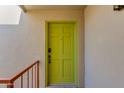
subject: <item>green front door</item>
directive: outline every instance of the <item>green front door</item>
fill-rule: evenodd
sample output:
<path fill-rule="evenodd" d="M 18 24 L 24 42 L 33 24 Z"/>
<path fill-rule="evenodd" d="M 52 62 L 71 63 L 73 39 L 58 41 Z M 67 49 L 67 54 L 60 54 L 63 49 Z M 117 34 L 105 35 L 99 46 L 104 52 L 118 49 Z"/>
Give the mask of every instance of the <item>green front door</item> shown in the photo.
<path fill-rule="evenodd" d="M 51 84 L 70 84 L 74 83 L 74 28 L 75 24 L 73 23 L 57 23 L 53 22 L 55 23 L 49 23 L 48 26 L 48 83 Z"/>

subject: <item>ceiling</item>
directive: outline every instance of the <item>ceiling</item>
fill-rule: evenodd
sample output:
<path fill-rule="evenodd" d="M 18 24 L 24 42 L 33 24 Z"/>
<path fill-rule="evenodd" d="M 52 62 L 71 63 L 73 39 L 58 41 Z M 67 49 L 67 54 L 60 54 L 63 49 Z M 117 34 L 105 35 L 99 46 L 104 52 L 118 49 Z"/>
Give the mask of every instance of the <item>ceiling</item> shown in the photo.
<path fill-rule="evenodd" d="M 24 6 L 27 11 L 30 10 L 35 10 L 48 9 L 82 9 L 86 7 L 85 5 L 24 5 Z"/>

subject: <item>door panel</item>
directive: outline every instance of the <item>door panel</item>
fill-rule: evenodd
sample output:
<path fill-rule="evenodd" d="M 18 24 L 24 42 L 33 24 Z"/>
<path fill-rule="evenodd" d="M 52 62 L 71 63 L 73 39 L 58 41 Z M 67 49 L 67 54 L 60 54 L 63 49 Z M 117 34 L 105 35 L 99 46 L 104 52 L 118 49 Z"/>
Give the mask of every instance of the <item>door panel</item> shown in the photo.
<path fill-rule="evenodd" d="M 61 80 L 61 71 L 60 73 L 61 69 L 61 64 L 59 64 L 57 63 L 62 61 L 57 59 L 55 60 L 56 59 L 51 59 L 51 63 L 49 63 L 49 80 L 50 84 L 55 84 L 53 83 L 58 84 L 59 84 Z"/>
<path fill-rule="evenodd" d="M 61 84 L 65 83 L 69 84 L 70 83 L 74 83 L 74 33 L 73 35 L 74 31 L 74 24 L 72 23 L 49 23 L 48 30 L 48 47 L 51 48 L 51 52 L 47 54 L 50 56 L 49 61 L 50 61 L 48 69 L 48 72 L 49 84 Z"/>

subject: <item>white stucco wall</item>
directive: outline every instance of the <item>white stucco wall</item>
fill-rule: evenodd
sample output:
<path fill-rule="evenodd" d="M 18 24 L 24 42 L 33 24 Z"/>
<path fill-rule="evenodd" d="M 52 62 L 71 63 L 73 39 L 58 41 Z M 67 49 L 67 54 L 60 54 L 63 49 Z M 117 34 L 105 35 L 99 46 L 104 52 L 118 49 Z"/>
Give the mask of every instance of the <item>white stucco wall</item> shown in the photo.
<path fill-rule="evenodd" d="M 124 10 L 120 11 L 113 11 L 113 6 L 88 6 L 85 10 L 85 87 L 105 87 L 103 88 L 110 87 L 124 87 L 124 45 Z"/>
<path fill-rule="evenodd" d="M 69 9 L 63 10 L 59 10 L 55 9 L 57 10 L 48 10 L 28 11 L 26 14 L 22 13 L 20 23 L 18 26 L 0 26 L 0 77 L 10 77 L 31 63 L 37 60 L 40 60 L 40 86 L 43 87 L 45 86 L 45 21 L 52 20 L 68 20 L 75 21 L 77 22 L 78 40 L 78 44 L 79 49 L 78 53 L 79 57 L 78 56 L 79 70 L 79 87 L 83 87 L 83 45 L 83 10 L 67 10 Z"/>

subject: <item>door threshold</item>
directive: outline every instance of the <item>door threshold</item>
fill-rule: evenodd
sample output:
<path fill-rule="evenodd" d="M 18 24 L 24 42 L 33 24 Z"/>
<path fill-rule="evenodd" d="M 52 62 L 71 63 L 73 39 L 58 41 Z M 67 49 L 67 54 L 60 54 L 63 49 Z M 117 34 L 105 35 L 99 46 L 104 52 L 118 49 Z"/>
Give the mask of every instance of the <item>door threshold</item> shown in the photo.
<path fill-rule="evenodd" d="M 48 85 L 47 88 L 78 88 L 73 84 L 51 84 L 53 85 Z"/>

